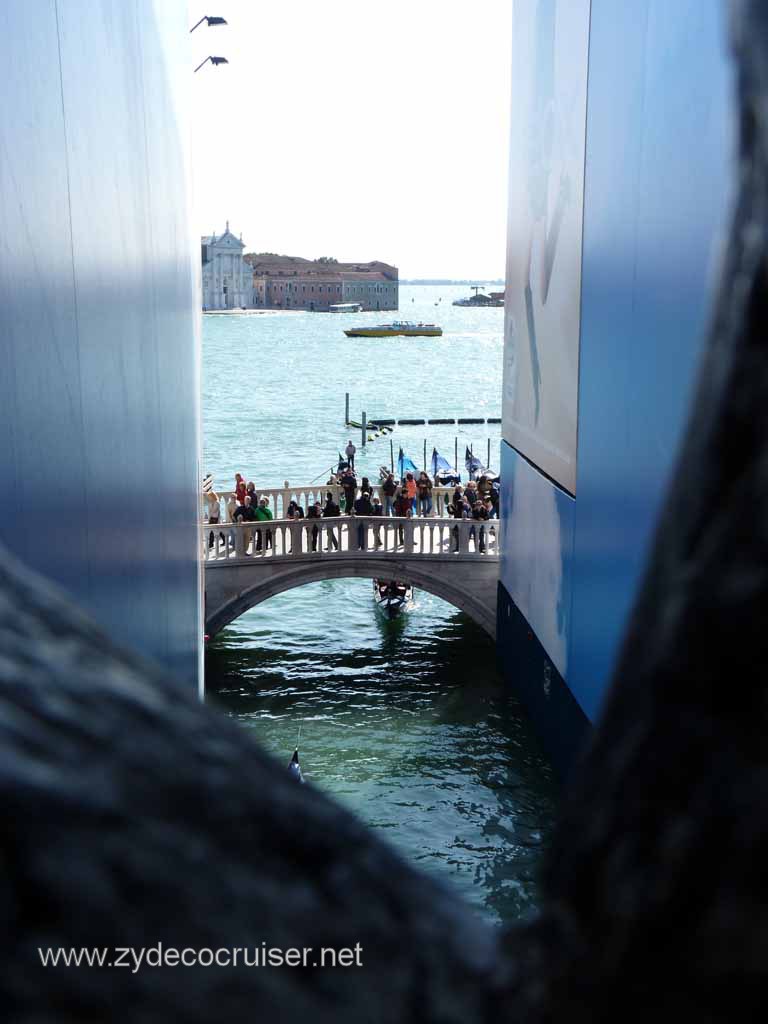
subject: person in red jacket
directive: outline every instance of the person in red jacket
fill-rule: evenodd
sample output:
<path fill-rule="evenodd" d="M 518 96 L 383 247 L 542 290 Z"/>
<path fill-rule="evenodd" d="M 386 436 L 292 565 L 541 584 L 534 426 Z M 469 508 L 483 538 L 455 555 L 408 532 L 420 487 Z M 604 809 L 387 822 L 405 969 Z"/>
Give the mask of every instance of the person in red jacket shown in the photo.
<path fill-rule="evenodd" d="M 246 484 L 241 474 L 236 472 L 235 477 L 235 496 L 238 506 L 243 506 L 245 497 L 247 492 Z"/>

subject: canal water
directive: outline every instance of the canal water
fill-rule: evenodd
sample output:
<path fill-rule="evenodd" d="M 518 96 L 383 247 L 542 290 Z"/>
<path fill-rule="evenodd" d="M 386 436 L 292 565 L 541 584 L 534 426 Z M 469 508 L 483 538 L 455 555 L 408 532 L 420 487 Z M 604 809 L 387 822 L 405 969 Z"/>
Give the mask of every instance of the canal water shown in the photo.
<path fill-rule="evenodd" d="M 518 703 L 500 684 L 493 643 L 467 616 L 432 595 L 417 591 L 414 609 L 401 621 L 386 624 L 375 610 L 370 580 L 338 580 L 315 583 L 280 595 L 251 610 L 217 636 L 206 648 L 206 681 L 209 697 L 254 733 L 262 746 L 287 762 L 301 727 L 302 766 L 308 779 L 350 807 L 413 862 L 455 888 L 488 920 L 506 924 L 536 907 L 536 871 L 550 833 L 557 793 L 552 771 Z M 399 314 L 289 313 L 203 317 L 204 472 L 212 472 L 217 488 L 230 488 L 236 471 L 266 487 L 323 480 L 351 436 L 358 447 L 357 470 L 376 479 L 379 466 L 390 462 L 389 437 L 378 438 L 362 452 L 359 434 L 344 427 L 344 393 L 350 392 L 351 416 L 420 418 L 500 416 L 503 310 L 452 307 L 452 300 L 469 292 L 466 286 L 402 286 Z M 498 468 L 499 427 L 398 426 L 392 436 L 395 459 L 400 446 L 419 466 L 435 445 L 451 462 L 458 442 L 460 462 L 468 445 L 485 460 L 490 439 L 491 468 Z M 347 339 L 342 330 L 351 323 L 377 323 L 396 317 L 441 323 L 443 338 Z"/>

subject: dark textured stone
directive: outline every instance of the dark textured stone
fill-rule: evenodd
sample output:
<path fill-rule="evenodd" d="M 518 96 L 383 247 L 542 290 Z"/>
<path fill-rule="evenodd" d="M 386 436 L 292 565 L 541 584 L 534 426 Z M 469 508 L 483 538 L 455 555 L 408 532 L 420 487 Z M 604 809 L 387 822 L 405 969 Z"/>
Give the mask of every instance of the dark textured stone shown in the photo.
<path fill-rule="evenodd" d="M 11 564 L 5 556 L 0 576 L 0 798 L 3 807 L 0 990 L 4 1019 L 73 1021 L 352 1020 L 400 1021 L 414 1019 L 463 1022 L 484 1017 L 493 992 L 502 979 L 494 935 L 436 885 L 413 871 L 351 816 L 310 786 L 297 786 L 284 767 L 261 753 L 245 731 L 155 670 L 118 651 L 43 582 Z M 362 947 L 362 967 L 311 970 L 243 967 L 110 969 L 42 968 L 37 946 L 155 946 L 180 948 L 259 947 Z"/>
<path fill-rule="evenodd" d="M 242 728 L 196 700 L 158 671 L 118 651 L 43 582 L 9 563 L 6 555 L 0 574 L 0 797 L 5 813 L 1 844 L 3 928 L 0 997 L 7 1019 L 54 1020 L 377 1020 L 479 1020 L 501 977 L 494 935 L 436 885 L 414 872 L 351 816 L 310 786 L 297 786 L 284 767 L 263 755 Z M 154 946 L 180 948 L 258 947 L 362 947 L 362 967 L 310 970 L 283 968 L 144 968 L 139 971 L 40 967 L 37 946 Z"/>

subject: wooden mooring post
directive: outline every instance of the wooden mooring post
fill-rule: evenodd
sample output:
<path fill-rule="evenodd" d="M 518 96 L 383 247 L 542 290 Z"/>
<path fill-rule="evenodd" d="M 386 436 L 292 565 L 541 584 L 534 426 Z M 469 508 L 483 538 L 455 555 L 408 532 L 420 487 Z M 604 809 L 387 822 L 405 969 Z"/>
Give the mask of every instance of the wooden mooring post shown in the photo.
<path fill-rule="evenodd" d="M 363 449 L 366 445 L 367 439 L 367 413 L 363 410 L 361 420 L 361 433 L 362 437 L 361 442 Z"/>
<path fill-rule="evenodd" d="M 349 401 L 350 397 L 348 391 L 345 395 L 345 426 L 349 423 L 350 416 L 349 415 Z"/>

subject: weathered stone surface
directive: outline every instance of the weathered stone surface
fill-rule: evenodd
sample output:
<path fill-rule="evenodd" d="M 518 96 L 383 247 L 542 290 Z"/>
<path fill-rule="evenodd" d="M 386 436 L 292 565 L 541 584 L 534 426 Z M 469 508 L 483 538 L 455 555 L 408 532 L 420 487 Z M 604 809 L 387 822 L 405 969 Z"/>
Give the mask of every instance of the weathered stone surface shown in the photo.
<path fill-rule="evenodd" d="M 311 786 L 297 786 L 283 766 L 264 756 L 243 730 L 153 669 L 118 651 L 46 585 L 4 557 L 0 571 L 0 798 L 6 814 L 1 847 L 3 928 L 0 994 L 6 1020 L 147 1020 L 202 1021 L 224 1020 L 403 1021 L 413 1019 L 463 1022 L 483 1018 L 501 976 L 495 936 L 440 888 L 405 865 L 385 844 Z M 240 967 L 108 969 L 42 968 L 38 946 L 153 946 L 160 942 L 166 947 L 313 947 L 312 964 L 321 947 L 361 948 L 362 967 L 318 969 Z"/>

